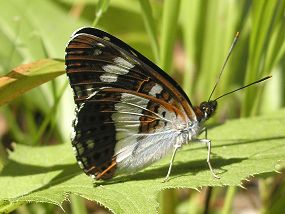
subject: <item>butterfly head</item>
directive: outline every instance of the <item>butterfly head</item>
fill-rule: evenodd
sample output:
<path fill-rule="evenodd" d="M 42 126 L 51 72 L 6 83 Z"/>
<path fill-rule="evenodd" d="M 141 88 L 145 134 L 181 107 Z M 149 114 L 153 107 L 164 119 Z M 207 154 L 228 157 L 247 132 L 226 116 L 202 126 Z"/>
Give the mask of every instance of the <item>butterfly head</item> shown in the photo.
<path fill-rule="evenodd" d="M 197 107 L 196 112 L 199 121 L 205 121 L 210 118 L 214 114 L 217 107 L 217 101 L 215 100 L 211 100 L 213 101 L 205 101 L 203 102 Z"/>

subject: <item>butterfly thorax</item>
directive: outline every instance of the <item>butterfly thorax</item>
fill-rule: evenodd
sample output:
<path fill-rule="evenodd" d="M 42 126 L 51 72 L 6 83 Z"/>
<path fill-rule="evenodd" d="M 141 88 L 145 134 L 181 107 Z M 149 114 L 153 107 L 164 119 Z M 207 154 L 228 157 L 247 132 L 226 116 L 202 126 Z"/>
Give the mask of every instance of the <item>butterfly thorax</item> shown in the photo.
<path fill-rule="evenodd" d="M 195 140 L 199 134 L 200 134 L 204 127 L 204 122 L 210 118 L 214 114 L 217 107 L 217 101 L 214 100 L 214 101 L 203 102 L 198 106 L 193 107 L 196 117 L 196 120 L 192 121 L 190 121 L 186 127 L 182 129 L 180 129 L 181 135 L 183 135 L 184 141 L 182 144 L 186 143 L 192 140 Z"/>

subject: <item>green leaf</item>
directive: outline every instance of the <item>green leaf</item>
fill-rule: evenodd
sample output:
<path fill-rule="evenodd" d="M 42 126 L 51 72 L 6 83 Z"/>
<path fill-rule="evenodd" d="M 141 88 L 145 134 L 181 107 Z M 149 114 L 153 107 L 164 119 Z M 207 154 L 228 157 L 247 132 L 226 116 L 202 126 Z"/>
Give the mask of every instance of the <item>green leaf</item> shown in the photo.
<path fill-rule="evenodd" d="M 22 65 L 14 69 L 6 75 L 0 77 L 0 106 L 12 100 L 21 95 L 27 91 L 48 81 L 53 79 L 65 72 L 64 65 L 60 60 L 43 59 L 29 64 Z"/>
<path fill-rule="evenodd" d="M 70 145 L 66 144 L 46 147 L 31 147 L 20 145 L 16 145 L 16 151 L 10 154 L 10 160 L 0 175 L 0 205 L 10 203 L 33 202 L 52 203 L 60 206 L 69 194 L 79 195 L 90 200 L 94 200 L 105 206 L 115 213 L 155 213 L 158 208 L 157 195 L 160 190 L 171 188 L 180 188 L 184 187 L 196 189 L 205 186 L 240 186 L 245 178 L 259 174 L 273 174 L 276 169 L 276 165 L 285 160 L 285 109 L 269 115 L 229 121 L 222 125 L 209 130 L 209 137 L 212 141 L 212 164 L 222 179 L 216 179 L 212 177 L 206 162 L 207 149 L 199 144 L 186 145 L 177 154 L 169 182 L 163 183 L 161 182 L 166 174 L 169 164 L 169 156 L 152 166 L 137 174 L 117 177 L 105 182 L 97 181 L 94 186 L 91 179 L 82 173 L 77 164 Z M 5 212 L 5 206 L 0 207 L 0 212 Z"/>

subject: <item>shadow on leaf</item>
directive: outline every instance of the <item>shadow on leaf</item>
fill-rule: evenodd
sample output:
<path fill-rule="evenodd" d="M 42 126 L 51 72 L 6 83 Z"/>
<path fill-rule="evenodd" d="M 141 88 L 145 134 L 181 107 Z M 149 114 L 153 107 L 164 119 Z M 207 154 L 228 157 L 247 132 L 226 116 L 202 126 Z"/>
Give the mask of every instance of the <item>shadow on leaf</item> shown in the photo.
<path fill-rule="evenodd" d="M 1 176 L 14 176 L 12 177 L 23 176 L 33 175 L 51 172 L 55 171 L 60 170 L 65 174 L 70 174 L 79 173 L 81 169 L 78 169 L 78 167 L 77 163 L 69 164 L 60 164 L 52 166 L 40 166 L 28 164 L 24 164 L 16 161 L 14 160 L 9 160 L 9 162 L 6 167 L 5 167 L 1 173 Z"/>
<path fill-rule="evenodd" d="M 168 169 L 169 165 L 164 165 L 160 167 L 158 166 L 154 168 L 150 169 L 130 175 L 126 175 L 118 177 L 113 178 L 112 180 L 95 182 L 95 185 L 107 185 L 116 183 L 121 182 L 135 181 L 150 180 L 161 179 L 161 180 L 166 176 Z M 192 161 L 184 162 L 178 162 L 180 161 L 175 162 L 172 168 L 171 174 L 170 176 L 170 180 L 178 177 L 185 176 L 191 174 L 192 176 L 197 174 L 198 172 L 208 170 L 209 172 L 209 176 L 212 176 L 210 172 L 209 168 L 205 159 L 201 160 Z M 211 160 L 213 167 L 217 170 L 222 171 L 220 170 L 227 171 L 223 169 L 222 170 L 223 166 L 226 166 L 232 164 L 241 162 L 247 158 L 238 158 L 224 159 L 220 157 L 221 158 L 216 158 Z"/>
<path fill-rule="evenodd" d="M 257 143 L 267 141 L 274 141 L 281 140 L 285 139 L 285 136 L 280 136 L 276 137 L 265 138 L 247 139 L 241 139 L 243 138 L 237 139 L 211 139 L 213 143 L 212 142 L 212 148 L 217 148 L 225 146 L 234 146 L 246 144 Z M 218 145 L 214 145 L 216 144 L 213 142 L 218 142 L 216 141 L 224 142 L 226 142 Z M 201 149 L 200 147 L 198 148 L 191 148 L 188 150 L 197 150 Z"/>

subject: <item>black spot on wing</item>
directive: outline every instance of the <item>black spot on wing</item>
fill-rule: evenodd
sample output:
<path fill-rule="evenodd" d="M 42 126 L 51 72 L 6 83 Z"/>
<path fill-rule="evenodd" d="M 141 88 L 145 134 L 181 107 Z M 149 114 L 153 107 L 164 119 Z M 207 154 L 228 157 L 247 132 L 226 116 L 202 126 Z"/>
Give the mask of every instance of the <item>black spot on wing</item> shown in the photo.
<path fill-rule="evenodd" d="M 112 113 L 115 109 L 113 104 L 120 100 L 120 94 L 114 94 L 103 95 L 99 92 L 79 107 L 76 113 L 76 118 L 74 122 L 75 137 L 72 142 L 77 151 L 77 160 L 81 162 L 83 166 L 84 171 L 88 174 L 97 174 L 101 172 L 103 164 L 105 168 L 112 163 L 112 159 L 114 154 L 114 150 L 116 143 L 116 130 L 115 125 L 112 120 Z"/>

